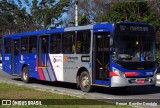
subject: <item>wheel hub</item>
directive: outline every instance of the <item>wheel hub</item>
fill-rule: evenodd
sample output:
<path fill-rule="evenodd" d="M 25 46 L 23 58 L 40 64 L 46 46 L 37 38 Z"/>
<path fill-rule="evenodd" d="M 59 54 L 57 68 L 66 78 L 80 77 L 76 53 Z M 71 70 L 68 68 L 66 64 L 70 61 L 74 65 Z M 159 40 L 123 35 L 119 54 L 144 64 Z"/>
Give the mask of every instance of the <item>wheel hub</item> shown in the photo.
<path fill-rule="evenodd" d="M 86 75 L 85 77 L 83 77 L 82 81 L 82 85 L 83 87 L 87 87 L 89 84 L 89 79 Z"/>
<path fill-rule="evenodd" d="M 28 75 L 27 72 L 24 72 L 23 76 L 24 80 L 27 80 Z"/>

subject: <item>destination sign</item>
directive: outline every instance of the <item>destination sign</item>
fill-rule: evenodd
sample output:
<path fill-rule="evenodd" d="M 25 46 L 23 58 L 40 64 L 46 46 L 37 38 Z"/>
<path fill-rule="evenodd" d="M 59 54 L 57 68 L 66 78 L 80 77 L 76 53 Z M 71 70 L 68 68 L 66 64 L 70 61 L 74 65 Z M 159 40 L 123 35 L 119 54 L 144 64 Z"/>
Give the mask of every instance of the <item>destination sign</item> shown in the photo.
<path fill-rule="evenodd" d="M 144 27 L 134 26 L 130 26 L 130 30 L 133 31 L 149 31 L 149 27 Z"/>
<path fill-rule="evenodd" d="M 130 26 L 124 25 L 120 25 L 119 28 L 121 31 L 127 31 L 125 30 L 129 31 L 127 30 L 132 31 L 149 31 L 149 27 L 137 26 Z"/>
<path fill-rule="evenodd" d="M 126 33 L 124 34 L 128 33 L 126 34 L 130 33 L 133 34 L 131 33 L 142 34 L 152 33 L 150 32 L 154 33 L 154 30 L 152 26 L 143 24 L 136 24 L 138 25 L 134 24 L 135 25 L 131 24 L 116 24 L 115 27 L 115 33 L 118 34 L 116 33 L 121 34 L 122 34 Z"/>

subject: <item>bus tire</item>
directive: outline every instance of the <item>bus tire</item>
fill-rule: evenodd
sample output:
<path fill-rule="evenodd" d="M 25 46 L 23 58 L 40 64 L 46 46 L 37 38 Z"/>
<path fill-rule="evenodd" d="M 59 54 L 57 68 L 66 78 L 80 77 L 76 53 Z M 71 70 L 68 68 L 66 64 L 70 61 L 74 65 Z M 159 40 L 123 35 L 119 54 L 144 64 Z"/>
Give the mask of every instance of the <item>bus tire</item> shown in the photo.
<path fill-rule="evenodd" d="M 29 83 L 30 81 L 29 74 L 28 67 L 23 67 L 22 72 L 22 79 L 24 83 Z"/>
<path fill-rule="evenodd" d="M 79 79 L 80 83 L 80 87 L 83 92 L 87 92 L 91 91 L 91 87 L 92 89 L 91 84 L 90 76 L 88 72 L 85 71 L 81 73 L 80 76 L 80 81 Z"/>
<path fill-rule="evenodd" d="M 80 89 L 80 80 L 79 82 L 80 76 L 77 76 L 76 79 L 77 85 L 77 89 Z"/>

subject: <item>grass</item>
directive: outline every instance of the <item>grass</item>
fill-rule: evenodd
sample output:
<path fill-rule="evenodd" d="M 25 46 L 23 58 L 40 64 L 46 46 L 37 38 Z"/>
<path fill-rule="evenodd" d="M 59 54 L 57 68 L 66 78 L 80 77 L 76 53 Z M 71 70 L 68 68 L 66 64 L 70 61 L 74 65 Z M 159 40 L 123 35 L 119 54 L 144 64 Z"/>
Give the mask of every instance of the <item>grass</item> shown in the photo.
<path fill-rule="evenodd" d="M 35 90 L 35 89 L 22 86 L 18 86 L 5 83 L 0 83 L 0 99 L 62 99 L 66 98 L 67 99 L 73 99 L 77 97 L 72 97 L 68 95 L 61 95 L 53 93 L 46 92 L 38 90 Z"/>
<path fill-rule="evenodd" d="M 37 100 L 40 99 L 55 99 L 55 101 L 49 100 L 42 100 L 42 104 L 44 101 L 48 103 L 50 102 L 52 105 L 48 104 L 49 105 L 35 106 L 24 106 L 22 107 L 25 108 L 36 108 L 34 107 L 43 108 L 54 108 L 52 107 L 59 108 L 67 108 L 65 107 L 74 108 L 85 108 L 83 107 L 92 108 L 107 108 L 105 107 L 114 108 L 131 108 L 131 106 L 121 106 L 113 105 L 110 103 L 102 102 L 94 100 L 82 99 L 77 97 L 66 95 L 53 93 L 44 91 L 36 90 L 35 89 L 22 86 L 14 85 L 6 83 L 0 83 L 0 99 L 33 99 Z M 89 103 L 89 105 L 80 105 L 83 103 L 81 103 L 78 105 L 71 105 L 70 103 L 74 104 L 72 103 L 76 102 L 78 104 L 79 101 L 77 100 L 79 100 L 84 103 Z M 22 106 L 0 106 L 0 108 L 2 107 L 3 108 L 9 107 L 16 108 L 21 108 Z"/>

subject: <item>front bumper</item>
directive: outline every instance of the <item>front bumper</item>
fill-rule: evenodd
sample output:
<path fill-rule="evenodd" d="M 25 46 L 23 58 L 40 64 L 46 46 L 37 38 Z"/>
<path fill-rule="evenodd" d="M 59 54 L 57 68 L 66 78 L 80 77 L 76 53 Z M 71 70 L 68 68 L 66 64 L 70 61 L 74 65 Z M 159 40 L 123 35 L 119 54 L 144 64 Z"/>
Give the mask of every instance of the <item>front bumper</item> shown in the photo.
<path fill-rule="evenodd" d="M 111 87 L 120 87 L 131 86 L 135 86 L 150 85 L 155 85 L 157 80 L 156 75 L 152 76 L 154 77 L 140 78 L 128 78 L 120 76 L 113 76 L 111 79 Z"/>

